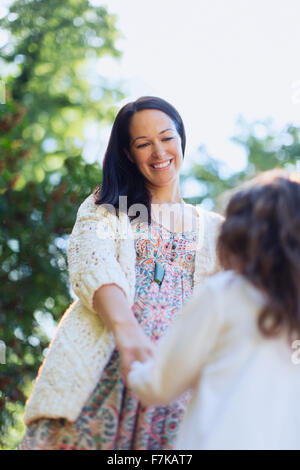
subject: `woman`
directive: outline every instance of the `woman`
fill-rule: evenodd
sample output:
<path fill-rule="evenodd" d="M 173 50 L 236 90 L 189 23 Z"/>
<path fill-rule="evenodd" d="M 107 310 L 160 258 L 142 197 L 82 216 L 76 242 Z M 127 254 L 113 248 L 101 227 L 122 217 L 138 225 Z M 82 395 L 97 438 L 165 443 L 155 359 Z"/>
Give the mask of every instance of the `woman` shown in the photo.
<path fill-rule="evenodd" d="M 70 239 L 68 258 L 71 284 L 79 299 L 72 304 L 62 318 L 26 407 L 25 419 L 28 429 L 19 449 L 172 449 L 179 425 L 189 398 L 189 392 L 167 407 L 142 407 L 136 396 L 127 388 L 125 378 L 133 360 L 146 361 L 152 354 L 152 344 L 159 340 L 202 280 L 218 270 L 215 247 L 218 231 L 222 217 L 184 203 L 180 194 L 179 175 L 185 148 L 185 130 L 179 114 L 170 104 L 160 98 L 143 97 L 121 108 L 115 120 L 103 165 L 103 183 L 81 204 Z"/>

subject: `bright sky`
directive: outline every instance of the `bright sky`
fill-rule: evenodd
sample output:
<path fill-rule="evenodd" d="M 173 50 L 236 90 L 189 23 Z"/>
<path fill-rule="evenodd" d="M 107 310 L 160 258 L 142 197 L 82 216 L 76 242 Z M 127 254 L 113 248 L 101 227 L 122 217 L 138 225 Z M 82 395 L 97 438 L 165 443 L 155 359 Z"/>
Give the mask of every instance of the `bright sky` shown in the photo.
<path fill-rule="evenodd" d="M 102 72 L 126 80 L 126 102 L 146 94 L 157 95 L 171 102 L 181 114 L 185 124 L 187 135 L 187 157 L 191 156 L 200 144 L 205 144 L 209 152 L 216 158 L 226 161 L 232 169 L 239 169 L 245 162 L 243 149 L 228 141 L 235 131 L 236 120 L 239 114 L 251 121 L 273 117 L 278 128 L 290 122 L 300 125 L 300 64 L 299 57 L 300 35 L 300 0 L 142 0 L 106 0 L 109 12 L 118 14 L 119 19 L 117 24 L 125 38 L 116 45 L 124 52 L 119 66 L 108 59 L 100 65 Z M 104 3 L 90 0 L 91 3 Z"/>
<path fill-rule="evenodd" d="M 187 148 L 184 169 L 188 168 L 197 148 L 204 143 L 211 155 L 228 163 L 232 170 L 238 170 L 246 163 L 243 149 L 230 142 L 229 138 L 235 134 L 237 115 L 243 115 L 248 121 L 261 120 L 271 117 L 275 120 L 275 127 L 279 129 L 289 122 L 300 125 L 300 64 L 299 57 L 300 35 L 300 0 L 105 0 L 89 0 L 92 5 L 106 5 L 109 12 L 117 14 L 118 18 L 117 26 L 124 36 L 116 45 L 124 53 L 120 61 L 106 57 L 93 64 L 96 72 L 121 82 L 127 98 L 118 107 L 143 95 L 157 95 L 171 102 L 179 111 L 184 121 L 187 135 Z M 86 137 L 89 142 L 84 152 L 88 159 L 100 158 L 106 145 L 110 129 L 100 130 L 96 124 L 87 131 Z M 3 6 L 12 0 L 3 0 Z"/>

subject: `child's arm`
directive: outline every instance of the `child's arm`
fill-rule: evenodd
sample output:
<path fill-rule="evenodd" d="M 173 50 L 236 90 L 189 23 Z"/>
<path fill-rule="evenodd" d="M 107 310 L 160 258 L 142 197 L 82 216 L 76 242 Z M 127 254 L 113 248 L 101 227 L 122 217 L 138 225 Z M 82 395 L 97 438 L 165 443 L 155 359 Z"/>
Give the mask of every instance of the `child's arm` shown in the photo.
<path fill-rule="evenodd" d="M 217 340 L 222 320 L 215 297 L 216 293 L 206 284 L 188 303 L 184 308 L 182 313 L 172 326 L 157 348 L 153 358 L 144 363 L 134 362 L 128 376 L 128 382 L 134 391 L 145 405 L 155 405 L 168 403 L 178 397 L 185 391 L 194 386 L 207 359 Z"/>

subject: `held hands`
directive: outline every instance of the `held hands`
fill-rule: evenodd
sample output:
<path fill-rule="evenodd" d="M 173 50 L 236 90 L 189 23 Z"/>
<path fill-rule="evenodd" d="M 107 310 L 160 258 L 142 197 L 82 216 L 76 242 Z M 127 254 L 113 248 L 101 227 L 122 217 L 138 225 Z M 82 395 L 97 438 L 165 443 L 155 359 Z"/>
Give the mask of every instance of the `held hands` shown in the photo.
<path fill-rule="evenodd" d="M 127 376 L 129 372 L 131 364 L 135 361 L 144 362 L 152 357 L 154 352 L 154 345 L 147 336 L 146 336 L 138 322 L 134 321 L 133 322 L 115 326 L 114 331 L 116 346 L 120 353 L 122 362 L 122 373 L 125 386 L 128 386 Z"/>
<path fill-rule="evenodd" d="M 114 284 L 102 285 L 94 294 L 93 307 L 100 317 L 114 334 L 116 346 L 121 356 L 122 364 L 122 372 L 125 385 L 127 386 L 127 376 L 132 362 L 137 361 L 144 362 L 152 356 L 154 351 L 154 347 L 150 339 L 146 336 L 138 322 L 134 316 L 124 292 L 118 286 Z"/>

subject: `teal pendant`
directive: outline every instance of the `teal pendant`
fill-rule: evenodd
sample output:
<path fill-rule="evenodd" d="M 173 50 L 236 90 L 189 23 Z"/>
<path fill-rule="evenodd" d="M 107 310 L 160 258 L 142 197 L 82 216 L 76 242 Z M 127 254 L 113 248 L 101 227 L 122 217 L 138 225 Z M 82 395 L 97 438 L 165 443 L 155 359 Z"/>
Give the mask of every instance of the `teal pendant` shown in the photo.
<path fill-rule="evenodd" d="M 165 270 L 164 266 L 157 262 L 155 262 L 155 269 L 154 276 L 154 280 L 157 284 L 161 285 L 164 277 L 165 271 Z"/>

